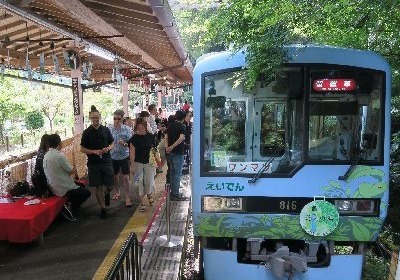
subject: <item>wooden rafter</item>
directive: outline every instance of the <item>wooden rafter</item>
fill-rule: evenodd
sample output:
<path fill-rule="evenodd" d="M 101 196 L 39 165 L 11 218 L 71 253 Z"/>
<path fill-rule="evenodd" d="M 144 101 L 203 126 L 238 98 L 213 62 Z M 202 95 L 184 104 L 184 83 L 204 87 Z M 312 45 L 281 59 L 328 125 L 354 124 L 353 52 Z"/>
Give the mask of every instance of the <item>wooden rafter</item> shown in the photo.
<path fill-rule="evenodd" d="M 7 35 L 8 45 L 3 43 L 0 53 L 0 59 L 10 58 L 10 63 L 24 68 L 27 48 L 29 52 L 30 65 L 37 70 L 39 66 L 39 56 L 42 52 L 46 56 L 45 63 L 45 68 L 51 72 L 54 66 L 51 57 L 53 53 L 57 55 L 61 66 L 64 62 L 62 56 L 63 51 L 69 48 L 71 43 L 75 46 L 81 58 L 94 64 L 92 75 L 96 80 L 102 78 L 110 79 L 114 63 L 89 53 L 85 47 L 89 44 L 94 44 L 117 55 L 122 58 L 120 65 L 124 68 L 137 68 L 141 70 L 164 69 L 182 62 L 182 55 L 178 53 L 167 33 L 149 4 L 144 0 L 72 0 L 68 1 L 60 0 L 35 0 L 27 1 L 9 0 L 8 3 L 23 11 L 14 14 L 14 10 L 0 4 L 0 41 L 4 41 Z M 166 74 L 171 82 L 181 80 L 186 82 L 191 79 L 191 74 L 185 67 L 167 70 Z M 43 19 L 43 25 L 37 20 L 23 16 L 27 14 Z M 122 38 L 110 37 L 98 37 L 121 33 Z M 53 39 L 54 49 L 49 48 Z M 29 36 L 29 43 L 25 41 Z M 65 33 L 58 31 L 64 29 Z M 64 34 L 74 34 L 73 36 Z"/>

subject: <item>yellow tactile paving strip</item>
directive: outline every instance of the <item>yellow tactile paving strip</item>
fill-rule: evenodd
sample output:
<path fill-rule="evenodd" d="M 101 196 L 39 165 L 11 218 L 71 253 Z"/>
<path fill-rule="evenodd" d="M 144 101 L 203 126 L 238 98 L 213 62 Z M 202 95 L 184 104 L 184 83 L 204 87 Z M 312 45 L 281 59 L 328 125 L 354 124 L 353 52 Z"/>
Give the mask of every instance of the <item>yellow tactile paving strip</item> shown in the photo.
<path fill-rule="evenodd" d="M 138 241 L 140 242 L 148 227 L 150 222 L 155 214 L 156 210 L 161 207 L 164 199 L 165 175 L 164 176 L 165 170 L 161 175 L 163 176 L 157 176 L 155 180 L 155 192 L 153 196 L 155 201 L 152 207 L 147 207 L 147 212 L 140 212 L 137 208 L 115 241 L 114 244 L 108 253 L 100 266 L 91 280 L 104 280 L 107 274 L 129 234 L 135 232 L 137 236 Z"/>

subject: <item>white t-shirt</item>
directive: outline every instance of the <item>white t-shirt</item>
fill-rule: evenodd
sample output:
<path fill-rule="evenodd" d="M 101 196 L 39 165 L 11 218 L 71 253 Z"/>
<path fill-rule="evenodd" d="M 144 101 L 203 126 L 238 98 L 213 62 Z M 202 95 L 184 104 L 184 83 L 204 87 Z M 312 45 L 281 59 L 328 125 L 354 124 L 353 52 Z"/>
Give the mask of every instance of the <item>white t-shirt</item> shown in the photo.
<path fill-rule="evenodd" d="M 69 190 L 78 188 L 74 181 L 69 174 L 72 169 L 72 167 L 65 155 L 56 149 L 50 148 L 44 157 L 43 161 L 43 165 L 46 176 L 51 189 L 53 193 L 57 196 L 64 196 Z"/>

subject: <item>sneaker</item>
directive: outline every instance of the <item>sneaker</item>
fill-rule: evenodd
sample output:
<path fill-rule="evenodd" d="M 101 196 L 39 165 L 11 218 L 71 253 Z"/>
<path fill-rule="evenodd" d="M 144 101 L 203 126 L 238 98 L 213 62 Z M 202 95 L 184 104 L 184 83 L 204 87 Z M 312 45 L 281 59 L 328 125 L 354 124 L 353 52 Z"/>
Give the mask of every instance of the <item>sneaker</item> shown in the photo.
<path fill-rule="evenodd" d="M 68 220 L 69 221 L 75 221 L 76 219 L 76 218 L 73 214 L 69 205 L 65 204 L 60 212 L 64 218 Z"/>
<path fill-rule="evenodd" d="M 141 204 L 139 208 L 140 213 L 141 212 L 145 212 L 147 208 L 146 207 L 145 205 Z"/>
<path fill-rule="evenodd" d="M 107 217 L 107 213 L 106 208 L 102 208 L 100 213 L 100 217 L 103 219 L 105 219 Z"/>
<path fill-rule="evenodd" d="M 107 192 L 105 194 L 105 204 L 106 206 L 110 206 L 110 194 L 111 193 Z"/>
<path fill-rule="evenodd" d="M 163 173 L 163 170 L 161 169 L 156 169 L 156 173 Z"/>

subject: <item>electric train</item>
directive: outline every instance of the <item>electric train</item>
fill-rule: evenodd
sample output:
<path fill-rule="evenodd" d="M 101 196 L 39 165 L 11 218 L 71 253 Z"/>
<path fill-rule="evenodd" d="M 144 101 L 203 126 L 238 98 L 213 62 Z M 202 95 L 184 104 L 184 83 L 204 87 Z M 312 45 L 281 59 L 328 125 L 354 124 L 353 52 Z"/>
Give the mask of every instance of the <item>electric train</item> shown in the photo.
<path fill-rule="evenodd" d="M 387 61 L 377 53 L 350 49 L 312 45 L 292 45 L 285 47 L 288 59 L 272 81 L 260 81 L 250 90 L 245 90 L 241 81 L 242 72 L 246 65 L 246 51 L 213 53 L 202 57 L 194 68 L 193 133 L 197 141 L 192 141 L 192 211 L 195 240 L 201 251 L 201 269 L 205 280 L 282 279 L 361 279 L 365 245 L 376 240 L 387 214 L 389 189 L 389 165 L 391 72 Z"/>

